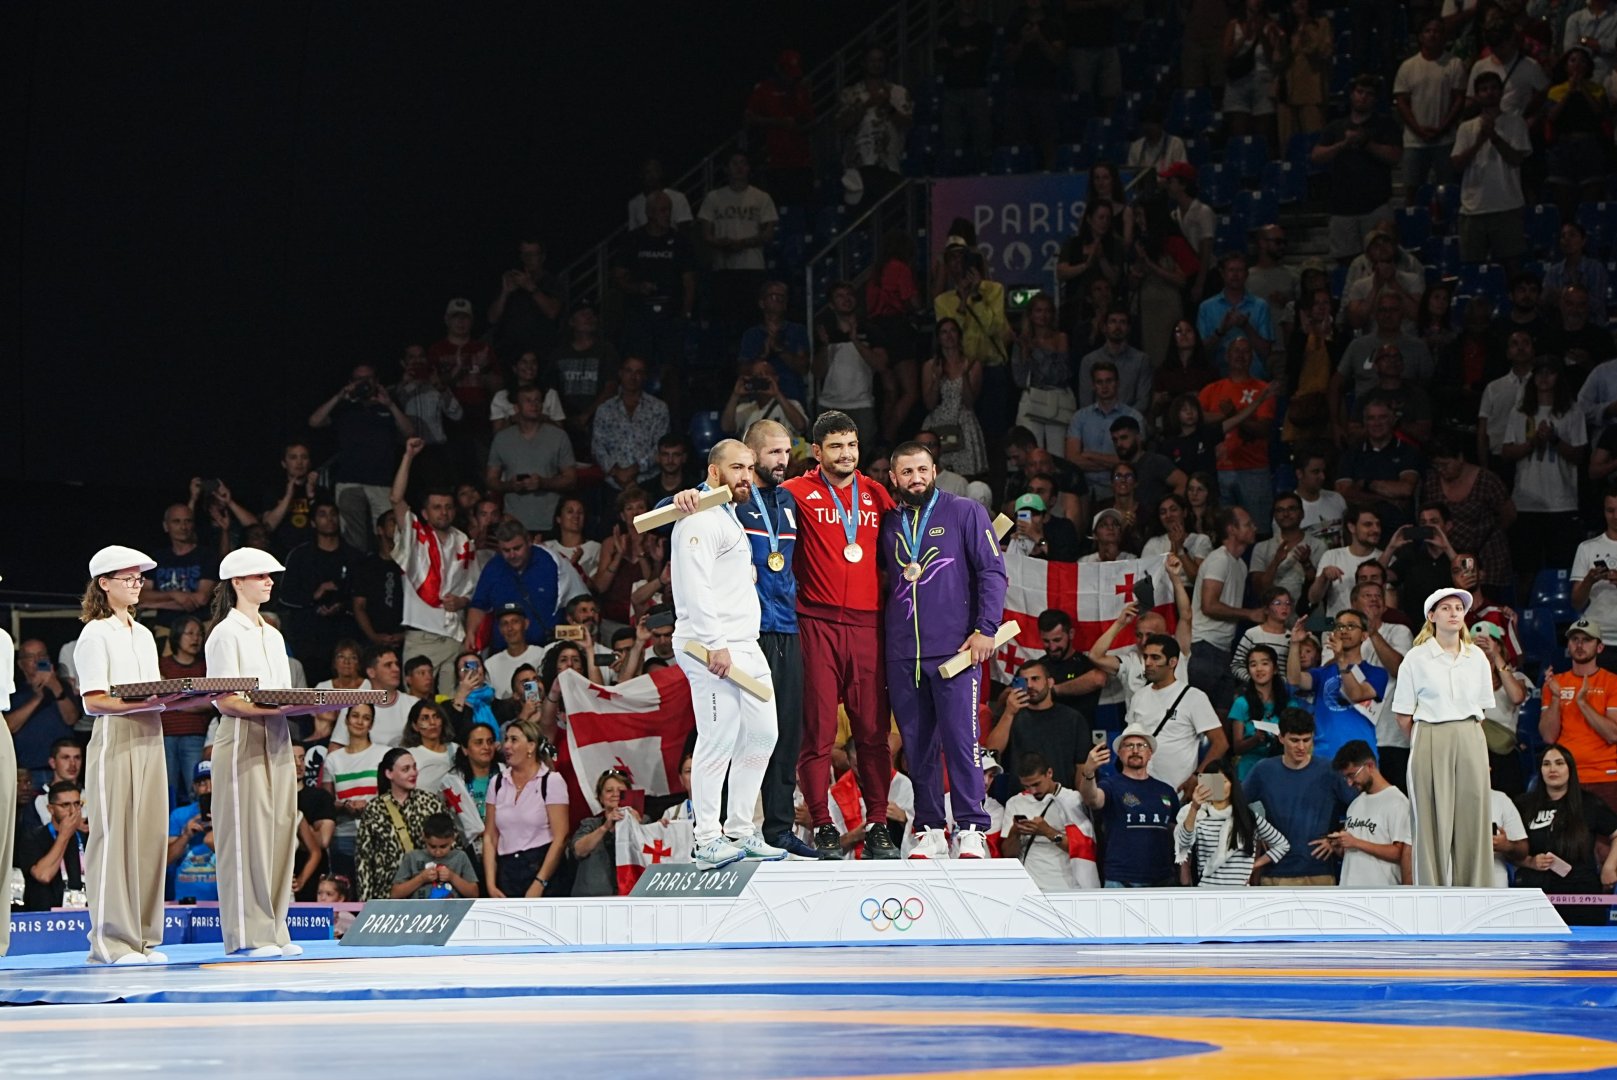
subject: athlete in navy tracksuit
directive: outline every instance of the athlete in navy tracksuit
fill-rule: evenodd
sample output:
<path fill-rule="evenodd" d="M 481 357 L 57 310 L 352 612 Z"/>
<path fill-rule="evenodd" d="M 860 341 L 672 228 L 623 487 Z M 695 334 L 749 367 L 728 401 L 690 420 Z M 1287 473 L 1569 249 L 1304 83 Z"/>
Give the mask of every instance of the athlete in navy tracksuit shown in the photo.
<path fill-rule="evenodd" d="M 794 794 L 802 731 L 804 677 L 796 613 L 797 589 L 793 566 L 798 514 L 794 495 L 781 486 L 790 460 L 791 438 L 789 431 L 776 421 L 760 420 L 749 426 L 744 439 L 756 458 L 752 501 L 737 508 L 739 519 L 751 543 L 761 614 L 760 647 L 769 663 L 776 700 L 778 736 L 762 785 L 763 837 L 767 842 L 799 856 L 815 857 L 815 851 L 794 833 Z"/>
<path fill-rule="evenodd" d="M 910 857 L 947 858 L 941 758 L 948 766 L 951 806 L 959 834 L 960 857 L 988 857 L 984 836 L 991 822 L 983 807 L 984 789 L 980 760 L 978 713 L 982 660 L 991 655 L 993 638 L 1003 614 L 1007 575 L 989 517 L 980 503 L 935 489 L 935 468 L 929 451 L 918 443 L 897 447 L 891 457 L 892 476 L 901 500 L 898 508 L 883 515 L 877 553 L 885 579 L 885 659 L 890 700 L 902 736 L 915 793 L 915 828 L 919 842 Z M 951 680 L 938 674 L 940 664 L 968 646 L 980 660 Z"/>

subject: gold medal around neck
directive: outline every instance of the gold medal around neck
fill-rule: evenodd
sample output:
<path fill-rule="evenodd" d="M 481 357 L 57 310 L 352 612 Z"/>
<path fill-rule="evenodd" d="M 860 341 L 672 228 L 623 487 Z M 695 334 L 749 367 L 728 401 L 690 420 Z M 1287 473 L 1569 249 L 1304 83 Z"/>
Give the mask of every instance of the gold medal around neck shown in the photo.
<path fill-rule="evenodd" d="M 912 583 L 918 581 L 922 574 L 922 565 L 918 562 L 910 562 L 904 568 L 902 575 L 904 579 Z"/>
<path fill-rule="evenodd" d="M 785 568 L 786 562 L 784 555 L 777 551 L 769 554 L 766 561 L 768 569 L 773 572 L 780 572 Z"/>
<path fill-rule="evenodd" d="M 859 544 L 855 543 L 849 543 L 844 547 L 843 552 L 845 560 L 851 564 L 856 564 L 862 561 L 864 554 L 863 550 Z"/>

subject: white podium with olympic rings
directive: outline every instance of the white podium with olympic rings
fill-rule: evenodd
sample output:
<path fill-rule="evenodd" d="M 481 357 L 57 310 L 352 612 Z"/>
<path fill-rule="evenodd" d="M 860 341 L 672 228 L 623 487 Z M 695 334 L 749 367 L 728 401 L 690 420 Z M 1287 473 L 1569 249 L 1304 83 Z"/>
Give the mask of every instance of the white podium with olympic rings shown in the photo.
<path fill-rule="evenodd" d="M 1518 889 L 1143 889 L 1042 893 L 1016 859 L 991 860 L 795 862 L 753 864 L 703 874 L 688 866 L 662 866 L 659 877 L 628 897 L 480 900 L 470 903 L 444 944 L 455 946 L 627 947 L 812 945 L 827 944 L 892 945 L 945 942 L 995 944 L 1016 941 L 1142 941 L 1476 934 L 1566 935 L 1568 930 L 1540 891 Z"/>

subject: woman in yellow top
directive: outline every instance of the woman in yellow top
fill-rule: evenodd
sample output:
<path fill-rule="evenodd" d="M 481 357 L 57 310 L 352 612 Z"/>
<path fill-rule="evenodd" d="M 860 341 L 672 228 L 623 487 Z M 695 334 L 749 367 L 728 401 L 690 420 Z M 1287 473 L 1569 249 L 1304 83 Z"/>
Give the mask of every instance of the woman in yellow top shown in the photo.
<path fill-rule="evenodd" d="M 966 362 L 982 364 L 982 381 L 977 414 L 984 431 L 1001 432 L 1011 425 L 1017 400 L 1009 365 L 1010 347 L 1015 338 L 1005 307 L 1005 290 L 1001 284 L 987 279 L 984 260 L 978 251 L 964 253 L 962 269 L 955 288 L 937 295 L 934 300 L 934 315 L 937 320 L 953 319 L 962 329 L 961 350 Z"/>

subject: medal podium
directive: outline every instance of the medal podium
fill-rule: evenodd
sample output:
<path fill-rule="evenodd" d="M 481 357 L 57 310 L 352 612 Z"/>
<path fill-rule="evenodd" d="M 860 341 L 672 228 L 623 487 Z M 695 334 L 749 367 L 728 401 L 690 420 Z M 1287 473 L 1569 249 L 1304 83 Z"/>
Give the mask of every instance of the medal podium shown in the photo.
<path fill-rule="evenodd" d="M 451 946 L 628 948 L 936 944 L 991 944 L 1016 942 L 1185 941 L 1490 934 L 1565 936 L 1569 931 L 1540 891 L 1513 889 L 1115 889 L 1043 894 L 1016 860 L 743 863 L 704 873 L 690 866 L 665 864 L 649 869 L 630 897 L 470 901 L 444 943 Z M 359 928 L 374 908 L 372 904 L 355 921 Z"/>

